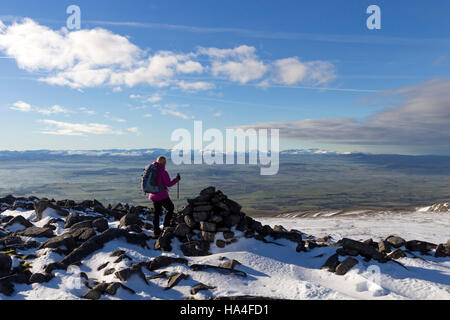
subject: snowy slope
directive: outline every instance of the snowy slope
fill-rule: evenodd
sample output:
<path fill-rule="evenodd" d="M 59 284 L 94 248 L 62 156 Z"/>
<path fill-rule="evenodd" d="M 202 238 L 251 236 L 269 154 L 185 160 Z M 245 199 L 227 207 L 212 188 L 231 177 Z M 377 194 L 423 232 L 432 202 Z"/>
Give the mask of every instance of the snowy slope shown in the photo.
<path fill-rule="evenodd" d="M 142 268 L 145 275 L 150 276 L 167 270 L 168 274 L 181 272 L 190 276 L 170 290 L 164 290 L 167 282 L 165 278 L 149 280 L 148 285 L 136 275 L 128 279 L 124 285 L 134 290 L 135 294 L 120 288 L 115 296 L 103 295 L 101 299 L 183 299 L 193 297 L 189 289 L 199 282 L 216 288 L 195 294 L 195 299 L 206 299 L 219 296 L 250 295 L 289 299 L 450 299 L 450 258 L 436 258 L 430 255 L 420 257 L 424 259 L 408 257 L 398 259 L 407 269 L 393 262 L 381 264 L 372 260 L 368 263 L 360 256 L 356 257 L 358 264 L 342 277 L 320 268 L 328 257 L 335 253 L 337 247 L 320 247 L 307 252 L 296 253 L 296 243 L 284 239 L 276 240 L 281 246 L 245 238 L 242 232 L 234 230 L 238 241 L 223 248 L 218 248 L 214 243 L 211 248 L 212 255 L 201 257 L 186 257 L 189 265 L 196 263 L 220 265 L 223 259 L 234 259 L 242 263 L 235 269 L 247 272 L 247 277 L 220 274 L 214 271 L 194 271 L 182 264 L 175 264 L 152 272 Z M 336 216 L 309 218 L 273 218 L 259 219 L 264 225 L 282 225 L 287 229 L 297 229 L 308 235 L 319 237 L 331 235 L 334 242 L 344 237 L 360 240 L 371 238 L 377 241 L 393 234 L 400 236 L 408 240 L 417 239 L 437 243 L 445 243 L 450 237 L 450 214 L 419 211 L 407 213 L 390 213 L 370 215 Z M 15 294 L 9 297 L 0 294 L 0 299 L 79 299 L 88 290 L 83 283 L 80 287 L 70 285 L 74 280 L 84 282 L 79 276 L 79 271 L 86 274 L 90 285 L 104 281 L 109 282 L 118 281 L 114 274 L 104 276 L 104 270 L 97 271 L 98 267 L 106 262 L 117 270 L 126 268 L 137 262 L 144 262 L 159 255 L 178 256 L 183 257 L 178 240 L 173 241 L 173 252 L 167 253 L 143 248 L 120 239 L 116 239 L 107 243 L 103 249 L 95 252 L 83 260 L 79 270 L 54 270 L 55 277 L 49 283 L 15 284 Z M 31 249 L 20 254 L 38 253 L 31 267 L 33 273 L 43 272 L 44 266 L 57 261 L 64 257 L 48 249 L 37 250 Z M 47 209 L 43 219 L 37 223 L 35 211 L 4 211 L 1 216 L 13 216 L 20 215 L 33 222 L 37 226 L 43 226 L 52 218 L 57 216 L 51 209 Z M 132 260 L 125 259 L 115 264 L 111 253 L 119 249 L 123 249 Z M 64 224 L 59 222 L 55 234 L 65 233 Z M 118 222 L 110 220 L 110 227 L 117 227 Z M 148 240 L 148 246 L 153 248 L 155 240 Z M 9 231 L 17 230 L 18 226 L 13 225 Z M 41 242 L 47 239 L 33 239 Z M 373 269 L 381 272 L 374 274 Z M 13 264 L 18 263 L 14 257 Z"/>

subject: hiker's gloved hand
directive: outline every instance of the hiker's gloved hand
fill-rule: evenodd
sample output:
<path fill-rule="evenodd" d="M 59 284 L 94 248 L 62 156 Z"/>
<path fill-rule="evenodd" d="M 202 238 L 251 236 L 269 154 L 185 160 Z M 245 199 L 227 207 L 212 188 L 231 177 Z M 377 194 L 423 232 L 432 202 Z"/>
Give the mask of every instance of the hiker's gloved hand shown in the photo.
<path fill-rule="evenodd" d="M 182 180 L 181 179 L 179 172 L 176 177 L 178 180 Z"/>

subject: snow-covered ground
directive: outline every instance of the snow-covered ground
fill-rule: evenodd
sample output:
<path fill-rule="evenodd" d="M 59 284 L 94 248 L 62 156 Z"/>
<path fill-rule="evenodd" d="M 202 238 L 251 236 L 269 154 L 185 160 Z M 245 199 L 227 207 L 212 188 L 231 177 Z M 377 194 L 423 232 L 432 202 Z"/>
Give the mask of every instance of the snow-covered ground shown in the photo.
<path fill-rule="evenodd" d="M 393 262 L 381 263 L 373 261 L 367 262 L 360 256 L 355 258 L 360 262 L 343 277 L 320 268 L 335 251 L 337 247 L 323 247 L 304 252 L 296 253 L 296 243 L 286 240 L 276 240 L 281 246 L 266 243 L 253 239 L 246 239 L 241 232 L 234 230 L 239 241 L 219 249 L 214 243 L 211 248 L 212 255 L 201 257 L 186 257 L 190 265 L 196 263 L 220 265 L 224 259 L 236 259 L 242 264 L 235 268 L 247 273 L 247 277 L 220 274 L 214 271 L 194 271 L 182 264 L 176 264 L 151 272 L 142 267 L 145 276 L 151 276 L 166 270 L 169 274 L 181 272 L 190 276 L 170 290 L 164 290 L 168 279 L 149 280 L 148 285 L 135 274 L 123 284 L 134 290 L 135 294 L 120 288 L 115 296 L 103 295 L 101 299 L 183 299 L 193 297 L 189 291 L 198 281 L 216 288 L 195 294 L 195 299 L 206 299 L 219 296 L 250 295 L 290 299 L 450 299 L 450 258 L 436 258 L 431 255 L 419 256 L 424 259 L 408 257 L 397 260 L 407 268 Z M 371 238 L 376 241 L 396 234 L 407 240 L 424 240 L 438 244 L 447 242 L 450 237 L 450 214 L 422 211 L 406 213 L 383 213 L 367 215 L 333 215 L 305 218 L 262 218 L 257 220 L 272 226 L 281 225 L 288 229 L 297 229 L 308 235 L 319 237 L 331 235 L 334 242 L 344 237 L 360 240 Z M 183 257 L 178 240 L 172 242 L 174 250 L 168 254 L 153 250 L 154 240 L 148 240 L 150 250 L 131 244 L 120 238 L 106 244 L 104 248 L 92 254 L 82 261 L 81 269 L 56 270 L 52 272 L 57 276 L 47 283 L 27 285 L 15 283 L 15 294 L 9 298 L 0 294 L 0 299 L 79 299 L 88 290 L 84 285 L 78 286 L 79 272 L 85 272 L 89 278 L 89 283 L 118 281 L 114 274 L 103 276 L 104 270 L 97 271 L 98 267 L 106 262 L 117 270 L 130 267 L 132 263 L 148 261 L 161 254 L 176 257 Z M 46 249 L 36 252 L 39 256 L 32 264 L 32 273 L 42 272 L 45 265 L 60 260 L 63 256 Z M 4 211 L 1 215 L 21 215 L 39 226 L 45 225 L 52 216 L 51 211 L 40 222 L 34 222 L 35 216 L 34 211 L 25 212 L 19 211 Z M 111 253 L 119 249 L 123 249 L 132 260 L 125 259 L 118 263 L 114 263 L 115 257 L 111 257 Z M 62 223 L 58 223 L 56 234 L 67 232 Z M 117 222 L 110 221 L 110 227 L 117 227 Z M 36 253 L 34 249 L 20 253 Z"/>

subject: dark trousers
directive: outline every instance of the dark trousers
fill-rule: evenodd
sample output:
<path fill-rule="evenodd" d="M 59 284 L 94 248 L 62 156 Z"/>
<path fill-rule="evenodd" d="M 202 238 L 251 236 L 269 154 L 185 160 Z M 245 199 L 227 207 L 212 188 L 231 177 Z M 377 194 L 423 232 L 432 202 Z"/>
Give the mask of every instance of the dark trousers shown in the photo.
<path fill-rule="evenodd" d="M 166 198 L 166 199 L 158 201 L 153 201 L 154 207 L 155 210 L 153 219 L 154 231 L 155 234 L 159 234 L 161 231 L 159 225 L 160 221 L 160 217 L 162 213 L 162 208 L 164 207 L 167 211 L 167 212 L 164 219 L 164 224 L 163 222 L 164 227 L 168 227 L 172 218 L 174 211 L 174 205 L 170 198 Z"/>

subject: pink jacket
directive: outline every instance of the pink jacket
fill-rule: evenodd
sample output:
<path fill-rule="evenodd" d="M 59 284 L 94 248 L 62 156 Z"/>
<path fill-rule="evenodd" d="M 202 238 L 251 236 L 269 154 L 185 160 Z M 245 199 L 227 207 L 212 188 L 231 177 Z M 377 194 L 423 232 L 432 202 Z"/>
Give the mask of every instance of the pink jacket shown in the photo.
<path fill-rule="evenodd" d="M 171 187 L 178 183 L 179 179 L 176 178 L 172 180 L 171 181 L 168 173 L 165 169 L 165 165 L 161 164 L 157 162 L 153 162 L 152 164 L 157 166 L 160 170 L 160 171 L 157 178 L 157 185 L 163 188 L 165 188 L 164 190 L 155 194 L 149 194 L 149 200 L 156 201 L 164 200 L 165 199 L 169 197 L 169 194 L 167 188 Z"/>

